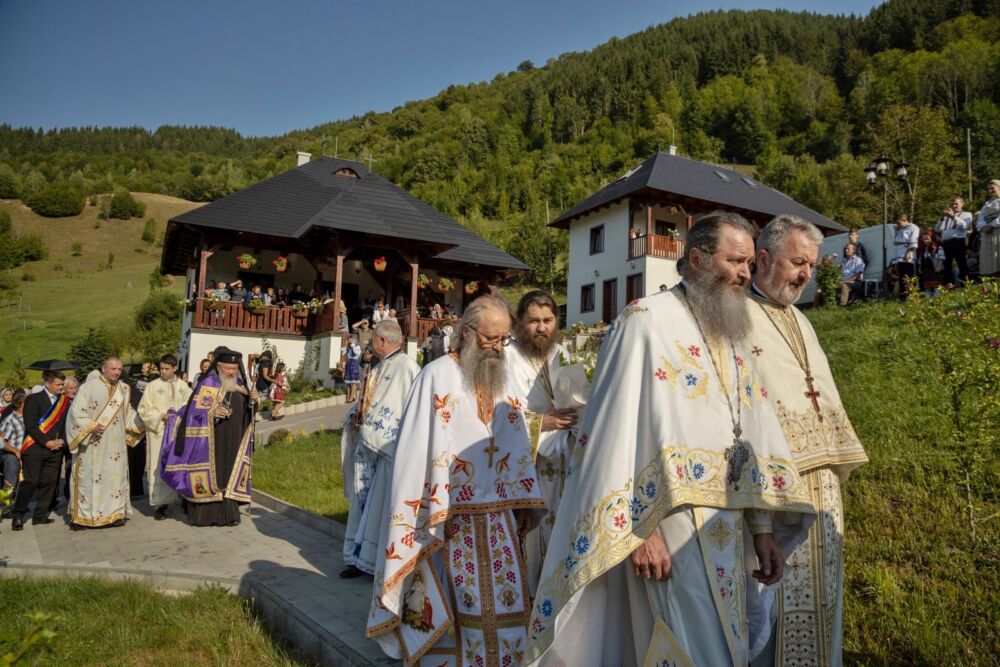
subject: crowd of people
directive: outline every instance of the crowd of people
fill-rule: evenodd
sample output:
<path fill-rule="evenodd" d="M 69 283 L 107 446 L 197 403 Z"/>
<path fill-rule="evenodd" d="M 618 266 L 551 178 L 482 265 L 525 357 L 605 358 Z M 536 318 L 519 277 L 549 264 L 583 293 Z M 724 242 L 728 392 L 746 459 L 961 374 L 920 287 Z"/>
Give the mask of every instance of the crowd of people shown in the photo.
<path fill-rule="evenodd" d="M 942 208 L 941 215 L 932 227 L 921 228 L 911 222 L 907 213 L 900 213 L 896 219 L 896 227 L 892 242 L 892 250 L 886 270 L 886 281 L 895 296 L 905 298 L 913 279 L 922 292 L 932 293 L 942 288 L 946 289 L 1000 273 L 1000 179 L 988 184 L 988 199 L 975 214 L 965 210 L 965 198 L 956 196 Z M 840 262 L 841 271 L 839 305 L 846 305 L 864 295 L 864 274 L 869 262 L 869 252 L 859 240 L 857 228 L 852 228 Z"/>

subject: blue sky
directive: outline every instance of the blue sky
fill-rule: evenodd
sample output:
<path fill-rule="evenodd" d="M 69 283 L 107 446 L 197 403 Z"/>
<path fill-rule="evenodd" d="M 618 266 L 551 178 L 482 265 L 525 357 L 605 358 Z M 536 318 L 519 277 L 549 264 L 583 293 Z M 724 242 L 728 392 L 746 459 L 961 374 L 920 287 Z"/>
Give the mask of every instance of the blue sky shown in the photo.
<path fill-rule="evenodd" d="M 163 124 L 231 126 L 246 135 L 274 135 L 372 111 L 387 111 L 409 100 L 427 98 L 453 83 L 487 81 L 528 59 L 539 65 L 563 52 L 588 50 L 615 36 L 624 36 L 678 16 L 713 9 L 782 9 L 865 15 L 879 0 L 704 1 L 675 2 L 639 0 L 612 3 L 593 0 L 505 0 L 501 2 L 414 0 L 271 0 L 0 0 L 0 123 L 46 128 L 88 125 L 157 127 Z"/>

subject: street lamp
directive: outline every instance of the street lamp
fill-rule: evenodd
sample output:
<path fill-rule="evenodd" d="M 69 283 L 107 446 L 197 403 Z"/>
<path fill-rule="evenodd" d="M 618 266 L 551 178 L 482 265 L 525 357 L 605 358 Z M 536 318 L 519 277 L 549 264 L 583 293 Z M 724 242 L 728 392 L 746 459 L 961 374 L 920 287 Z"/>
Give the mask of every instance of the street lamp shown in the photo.
<path fill-rule="evenodd" d="M 890 158 L 883 153 L 879 157 L 875 158 L 863 169 L 868 186 L 873 189 L 877 186 L 878 179 L 882 179 L 883 203 L 882 250 L 882 289 L 888 294 L 887 275 L 887 241 L 888 207 L 889 174 Z M 908 165 L 905 161 L 901 161 L 895 165 L 895 177 L 902 182 L 906 181 L 908 175 L 907 170 Z"/>

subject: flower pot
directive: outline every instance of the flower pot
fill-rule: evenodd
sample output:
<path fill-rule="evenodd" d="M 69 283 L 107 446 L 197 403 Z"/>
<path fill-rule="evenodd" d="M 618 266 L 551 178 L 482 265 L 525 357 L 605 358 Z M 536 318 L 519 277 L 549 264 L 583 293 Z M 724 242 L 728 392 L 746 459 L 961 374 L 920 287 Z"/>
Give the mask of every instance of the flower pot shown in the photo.
<path fill-rule="evenodd" d="M 306 308 L 302 310 L 297 310 L 293 312 L 293 317 L 303 319 L 308 317 L 309 312 Z"/>
<path fill-rule="evenodd" d="M 249 262 L 240 262 L 239 264 L 240 268 L 244 270 L 248 270 L 253 267 L 253 263 Z"/>
<path fill-rule="evenodd" d="M 261 307 L 263 308 L 252 308 L 248 311 L 254 315 L 262 315 L 266 313 L 267 309 L 266 307 Z"/>
<path fill-rule="evenodd" d="M 275 266 L 275 271 L 278 272 L 286 272 L 287 268 L 287 264 L 285 265 Z"/>

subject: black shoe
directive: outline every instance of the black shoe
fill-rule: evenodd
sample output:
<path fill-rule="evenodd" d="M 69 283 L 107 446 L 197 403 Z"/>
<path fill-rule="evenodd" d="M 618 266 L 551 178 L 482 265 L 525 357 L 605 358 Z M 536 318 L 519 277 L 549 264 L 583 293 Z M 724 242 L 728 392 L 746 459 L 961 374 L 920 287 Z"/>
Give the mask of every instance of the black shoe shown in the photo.
<path fill-rule="evenodd" d="M 356 567 L 352 565 L 346 568 L 339 573 L 340 578 L 350 579 L 351 578 L 356 578 L 364 575 L 365 573 Z"/>
<path fill-rule="evenodd" d="M 44 517 L 40 518 L 32 518 L 32 525 L 45 525 L 55 523 L 55 520 L 49 517 Z"/>
<path fill-rule="evenodd" d="M 163 505 L 156 508 L 154 519 L 158 521 L 165 520 L 167 517 L 168 509 L 168 505 Z"/>
<path fill-rule="evenodd" d="M 86 530 L 87 527 L 84 526 L 79 524 L 73 523 L 70 524 L 70 529 L 73 531 L 81 531 Z"/>
<path fill-rule="evenodd" d="M 23 530 L 23 519 L 15 517 L 12 524 L 12 531 L 19 531 Z"/>
<path fill-rule="evenodd" d="M 126 520 L 124 518 L 120 518 L 112 523 L 109 527 L 121 527 L 125 525 L 126 524 Z"/>

